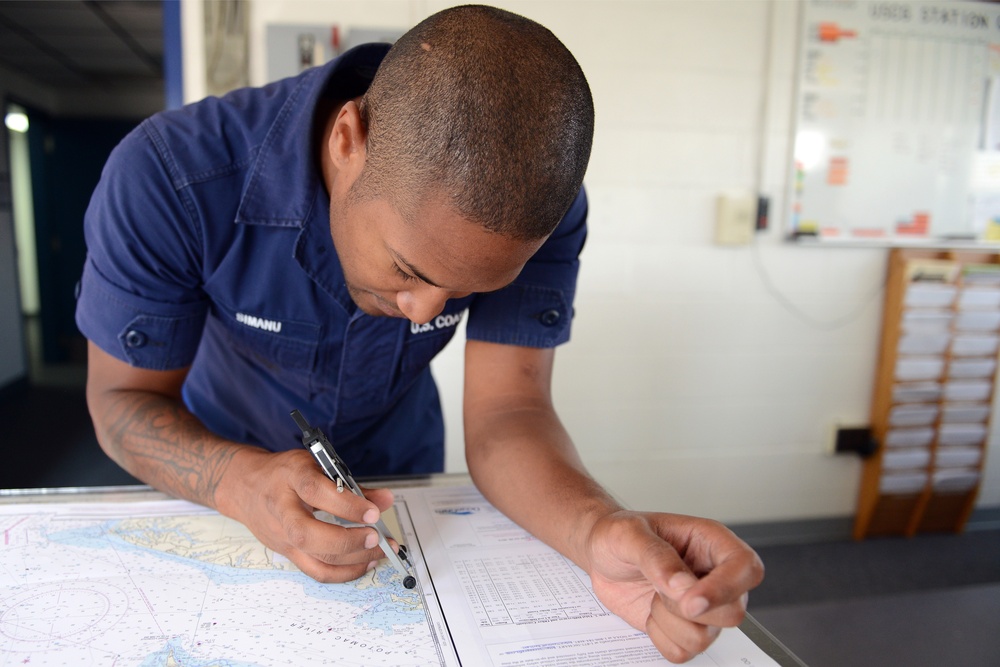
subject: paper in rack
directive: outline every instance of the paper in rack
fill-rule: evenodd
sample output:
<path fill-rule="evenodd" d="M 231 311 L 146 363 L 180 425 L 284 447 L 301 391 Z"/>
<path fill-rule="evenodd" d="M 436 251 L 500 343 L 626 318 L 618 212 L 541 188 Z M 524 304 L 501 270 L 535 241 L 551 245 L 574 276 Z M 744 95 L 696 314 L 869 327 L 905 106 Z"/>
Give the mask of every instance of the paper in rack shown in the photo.
<path fill-rule="evenodd" d="M 899 357 L 896 362 L 895 373 L 895 378 L 900 381 L 912 381 L 935 380 L 941 377 L 944 371 L 945 362 L 943 357 L 931 357 L 915 356 L 913 357 Z"/>
<path fill-rule="evenodd" d="M 954 326 L 957 331 L 977 331 L 992 332 L 1000 328 L 1000 311 L 960 311 L 955 319 Z"/>
<path fill-rule="evenodd" d="M 902 330 L 907 333 L 946 333 L 950 330 L 954 315 L 954 311 L 942 309 L 908 309 L 903 312 L 901 323 Z"/>
<path fill-rule="evenodd" d="M 972 263 L 965 264 L 962 271 L 963 281 L 964 285 L 975 285 L 979 286 L 996 285 L 1000 285 L 1000 267 L 994 264 L 977 264 Z"/>
<path fill-rule="evenodd" d="M 948 333 L 954 318 L 954 311 L 942 309 L 908 309 L 903 312 L 901 323 L 902 330 L 906 333 L 924 333 L 928 334 L 943 333 Z"/>
<path fill-rule="evenodd" d="M 920 427 L 918 428 L 896 428 L 892 429 L 887 433 L 885 445 L 890 448 L 901 447 L 917 447 L 928 446 L 932 443 L 935 433 L 934 429 L 929 427 Z"/>
<path fill-rule="evenodd" d="M 966 335 L 956 335 L 951 343 L 950 351 L 952 356 L 983 356 L 996 355 L 1000 346 L 1000 336 L 984 334 L 982 335 Z"/>
<path fill-rule="evenodd" d="M 941 423 L 981 423 L 987 421 L 991 412 L 991 408 L 989 404 L 981 403 L 947 403 L 944 407 L 941 418 Z"/>
<path fill-rule="evenodd" d="M 958 291 L 955 285 L 912 283 L 907 288 L 904 300 L 904 305 L 909 308 L 947 308 L 953 304 Z"/>
<path fill-rule="evenodd" d="M 934 423 L 938 416 L 939 412 L 938 406 L 934 404 L 918 404 L 910 405 L 907 404 L 903 405 L 895 406 L 890 410 L 889 419 L 890 426 L 926 426 Z"/>
<path fill-rule="evenodd" d="M 1000 309 L 1000 289 L 989 287 L 968 287 L 960 291 L 958 299 L 957 306 L 960 310 L 983 308 Z"/>
<path fill-rule="evenodd" d="M 928 479 L 928 472 L 886 472 L 880 479 L 879 489 L 881 493 L 890 494 L 911 494 L 921 492 L 927 483 Z"/>
<path fill-rule="evenodd" d="M 902 336 L 899 341 L 898 350 L 899 354 L 916 355 L 934 355 L 943 354 L 948 348 L 951 338 L 948 333 L 907 333 Z"/>
<path fill-rule="evenodd" d="M 970 490 L 976 487 L 980 478 L 980 474 L 977 470 L 959 469 L 944 469 L 942 470 L 935 470 L 932 476 L 932 485 L 935 491 L 950 492 L 961 492 Z"/>
<path fill-rule="evenodd" d="M 948 378 L 992 378 L 996 371 L 996 360 L 992 358 L 982 358 L 966 359 L 955 359 L 948 365 Z"/>
<path fill-rule="evenodd" d="M 938 444 L 944 446 L 953 446 L 976 445 L 984 442 L 987 436 L 988 430 L 986 424 L 958 424 L 944 424 L 940 426 L 938 437 Z"/>
<path fill-rule="evenodd" d="M 931 457 L 930 449 L 926 448 L 909 448 L 905 449 L 896 449 L 886 452 L 883 457 L 883 468 L 887 470 L 895 470 L 924 468 L 929 465 Z"/>
<path fill-rule="evenodd" d="M 948 401 L 985 401 L 990 397 L 992 390 L 992 382 L 989 380 L 952 380 L 944 383 L 944 399 Z"/>
<path fill-rule="evenodd" d="M 914 382 L 910 383 L 902 383 L 893 385 L 892 399 L 893 403 L 912 403 L 935 402 L 939 401 L 943 394 L 943 387 L 941 383 L 937 382 Z"/>
<path fill-rule="evenodd" d="M 970 467 L 978 465 L 982 458 L 982 449 L 979 447 L 969 447 L 962 446 L 958 447 L 939 447 L 936 451 L 934 463 L 936 468 L 962 467 Z"/>

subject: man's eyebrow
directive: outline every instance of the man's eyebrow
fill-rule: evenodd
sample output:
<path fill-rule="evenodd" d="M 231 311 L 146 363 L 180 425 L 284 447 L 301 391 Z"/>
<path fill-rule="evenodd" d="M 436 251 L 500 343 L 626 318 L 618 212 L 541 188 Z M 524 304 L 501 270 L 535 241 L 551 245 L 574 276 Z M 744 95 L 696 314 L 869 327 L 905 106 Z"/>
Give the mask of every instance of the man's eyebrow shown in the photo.
<path fill-rule="evenodd" d="M 422 281 L 430 285 L 441 289 L 440 285 L 439 285 L 428 278 L 418 269 L 409 262 L 397 251 L 391 250 L 392 254 L 395 255 L 396 260 L 405 268 Z"/>

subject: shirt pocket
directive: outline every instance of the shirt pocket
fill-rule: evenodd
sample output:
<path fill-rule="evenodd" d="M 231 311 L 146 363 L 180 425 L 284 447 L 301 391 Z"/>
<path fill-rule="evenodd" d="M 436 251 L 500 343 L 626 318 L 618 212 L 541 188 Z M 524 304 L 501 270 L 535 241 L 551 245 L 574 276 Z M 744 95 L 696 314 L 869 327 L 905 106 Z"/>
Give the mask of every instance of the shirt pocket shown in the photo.
<path fill-rule="evenodd" d="M 320 328 L 318 324 L 296 320 L 285 319 L 275 316 L 232 308 L 215 302 L 213 306 L 213 314 L 222 325 L 233 348 L 245 358 L 275 374 L 291 370 L 312 372 L 317 362 Z"/>

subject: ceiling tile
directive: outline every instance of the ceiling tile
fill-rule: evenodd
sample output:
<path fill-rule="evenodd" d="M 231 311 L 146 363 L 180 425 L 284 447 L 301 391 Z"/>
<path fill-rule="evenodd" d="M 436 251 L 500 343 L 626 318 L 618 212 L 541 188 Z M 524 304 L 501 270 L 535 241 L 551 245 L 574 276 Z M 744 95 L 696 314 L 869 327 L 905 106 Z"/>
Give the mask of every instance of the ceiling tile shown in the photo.
<path fill-rule="evenodd" d="M 45 85 L 54 86 L 117 85 L 115 77 L 132 81 L 140 79 L 162 78 L 163 39 L 162 32 L 162 3 L 158 0 L 116 0 L 85 3 L 81 0 L 0 0 L 0 65 Z"/>

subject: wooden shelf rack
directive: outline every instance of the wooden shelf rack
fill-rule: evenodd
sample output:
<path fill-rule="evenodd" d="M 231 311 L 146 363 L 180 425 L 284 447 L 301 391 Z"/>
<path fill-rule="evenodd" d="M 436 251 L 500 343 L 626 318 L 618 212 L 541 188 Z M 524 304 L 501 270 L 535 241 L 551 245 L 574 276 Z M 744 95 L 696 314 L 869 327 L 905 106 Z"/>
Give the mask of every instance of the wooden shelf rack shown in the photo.
<path fill-rule="evenodd" d="M 975 251 L 895 249 L 890 254 L 879 357 L 871 417 L 872 433 L 878 446 L 876 453 L 864 463 L 854 530 L 855 540 L 876 535 L 913 535 L 919 532 L 961 532 L 971 514 L 982 478 L 1000 344 L 1000 254 Z"/>

